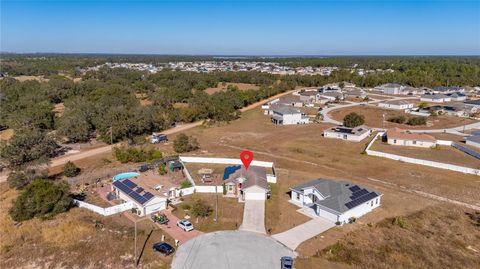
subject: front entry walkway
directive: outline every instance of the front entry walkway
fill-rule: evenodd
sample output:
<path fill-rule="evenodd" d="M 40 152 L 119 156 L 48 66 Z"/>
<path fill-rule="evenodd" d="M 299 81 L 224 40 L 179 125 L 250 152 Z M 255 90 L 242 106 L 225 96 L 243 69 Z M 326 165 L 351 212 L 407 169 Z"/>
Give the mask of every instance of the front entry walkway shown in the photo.
<path fill-rule="evenodd" d="M 316 217 L 311 220 L 307 222 L 284 232 L 272 235 L 272 237 L 286 246 L 291 249 L 294 250 L 303 242 L 335 226 L 334 223 L 326 219 L 320 217 Z"/>
<path fill-rule="evenodd" d="M 266 234 L 265 226 L 264 222 L 265 216 L 265 200 L 245 200 L 244 210 L 243 221 L 239 229 L 240 230 L 254 232 L 264 234 Z"/>

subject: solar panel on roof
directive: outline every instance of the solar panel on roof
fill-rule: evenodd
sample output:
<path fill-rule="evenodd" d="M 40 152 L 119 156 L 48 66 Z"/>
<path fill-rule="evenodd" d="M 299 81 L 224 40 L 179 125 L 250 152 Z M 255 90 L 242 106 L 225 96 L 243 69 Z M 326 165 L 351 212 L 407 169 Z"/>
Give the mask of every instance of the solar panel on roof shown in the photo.
<path fill-rule="evenodd" d="M 113 184 L 114 186 L 123 192 L 127 194 L 131 193 L 132 191 L 132 189 L 125 185 L 121 182 L 119 181 L 115 181 Z"/>
<path fill-rule="evenodd" d="M 140 193 L 145 189 L 141 187 L 140 187 L 136 189 L 135 192 Z"/>
<path fill-rule="evenodd" d="M 143 205 L 143 204 L 148 201 L 145 198 L 139 194 L 135 192 L 132 192 L 128 195 L 132 198 L 139 203 Z"/>
<path fill-rule="evenodd" d="M 359 186 L 355 185 L 349 188 L 352 192 L 355 192 L 361 190 L 361 188 Z"/>
<path fill-rule="evenodd" d="M 353 200 L 354 200 L 360 197 L 361 196 L 362 196 L 369 193 L 369 191 L 365 189 L 359 189 L 361 190 L 352 193 L 352 196 L 349 197 Z"/>
<path fill-rule="evenodd" d="M 137 184 L 134 183 L 128 179 L 126 179 L 123 181 L 123 185 L 124 184 L 128 187 L 132 189 L 133 189 L 138 186 L 137 185 Z"/>
<path fill-rule="evenodd" d="M 353 208 L 374 198 L 378 196 L 375 192 L 371 192 L 358 198 L 352 201 L 345 204 L 345 206 L 349 209 Z"/>
<path fill-rule="evenodd" d="M 154 195 L 152 193 L 148 192 L 146 192 L 143 196 L 147 201 L 154 197 Z"/>

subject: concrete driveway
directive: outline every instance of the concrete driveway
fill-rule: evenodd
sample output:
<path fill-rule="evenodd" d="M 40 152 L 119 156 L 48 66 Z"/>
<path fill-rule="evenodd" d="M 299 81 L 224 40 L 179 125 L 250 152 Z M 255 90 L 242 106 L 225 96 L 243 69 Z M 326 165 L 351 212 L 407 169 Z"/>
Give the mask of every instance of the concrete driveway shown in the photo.
<path fill-rule="evenodd" d="M 220 231 L 202 235 L 192 239 L 178 248 L 172 262 L 171 269 L 208 269 L 217 268 L 240 269 L 250 268 L 273 269 L 280 268 L 280 258 L 283 256 L 294 256 L 293 252 L 273 239 L 261 234 L 242 231 Z"/>
<path fill-rule="evenodd" d="M 266 234 L 264 218 L 265 218 L 265 201 L 261 200 L 245 200 L 243 220 L 239 230 L 254 232 L 264 234 Z"/>
<path fill-rule="evenodd" d="M 302 242 L 303 242 L 335 226 L 334 223 L 326 219 L 319 217 L 315 217 L 315 218 L 307 222 L 284 232 L 277 234 L 271 236 L 294 251 Z"/>

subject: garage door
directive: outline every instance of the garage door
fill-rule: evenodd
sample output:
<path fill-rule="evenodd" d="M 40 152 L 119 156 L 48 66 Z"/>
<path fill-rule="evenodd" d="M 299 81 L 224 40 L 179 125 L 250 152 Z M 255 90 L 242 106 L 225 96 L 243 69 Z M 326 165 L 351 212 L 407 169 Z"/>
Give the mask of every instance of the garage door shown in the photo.
<path fill-rule="evenodd" d="M 329 220 L 333 222 L 336 222 L 338 220 L 337 215 L 331 213 L 326 211 L 319 208 L 318 207 L 319 212 L 319 216 L 320 216 Z"/>
<path fill-rule="evenodd" d="M 266 198 L 266 194 L 264 193 L 250 193 L 246 192 L 245 195 L 245 199 L 248 200 L 265 200 Z"/>

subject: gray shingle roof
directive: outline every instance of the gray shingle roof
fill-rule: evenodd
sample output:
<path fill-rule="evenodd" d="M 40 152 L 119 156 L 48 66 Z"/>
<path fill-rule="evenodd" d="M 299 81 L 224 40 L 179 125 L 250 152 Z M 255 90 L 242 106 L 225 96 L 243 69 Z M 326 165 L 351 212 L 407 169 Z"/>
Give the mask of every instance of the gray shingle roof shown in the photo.
<path fill-rule="evenodd" d="M 282 115 L 291 114 L 300 114 L 301 112 L 297 109 L 293 107 L 287 106 L 281 106 L 277 108 L 276 108 L 273 110 L 274 112 Z"/>
<path fill-rule="evenodd" d="M 316 204 L 339 213 L 343 213 L 353 208 L 349 203 L 357 200 L 368 195 L 372 197 L 370 200 L 383 194 L 367 189 L 351 182 L 345 181 L 335 181 L 324 179 L 317 179 L 292 187 L 291 190 L 302 193 L 305 189 L 314 188 L 326 199 L 315 201 Z"/>
<path fill-rule="evenodd" d="M 468 141 L 470 141 L 476 143 L 480 143 L 480 135 L 472 135 L 474 136 L 470 136 L 465 139 Z"/>

